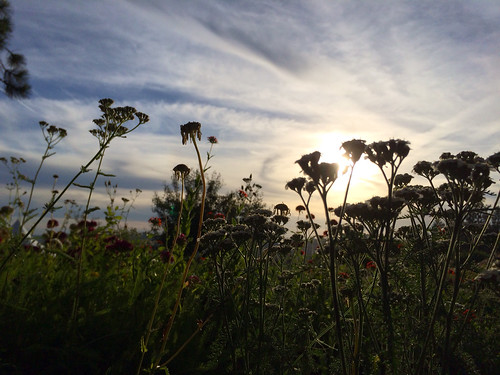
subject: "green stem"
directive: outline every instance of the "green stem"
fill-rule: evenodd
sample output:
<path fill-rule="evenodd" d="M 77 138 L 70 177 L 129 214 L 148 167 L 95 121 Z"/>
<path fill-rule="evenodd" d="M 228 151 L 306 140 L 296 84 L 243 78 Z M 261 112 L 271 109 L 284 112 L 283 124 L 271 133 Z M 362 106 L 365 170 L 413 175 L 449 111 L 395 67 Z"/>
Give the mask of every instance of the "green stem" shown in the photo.
<path fill-rule="evenodd" d="M 75 175 L 65 187 L 57 196 L 47 207 L 44 211 L 36 221 L 25 234 L 11 249 L 8 256 L 4 260 L 0 266 L 0 273 L 10 259 L 20 248 L 23 243 L 31 234 L 37 226 L 56 204 L 60 199 L 73 184 L 83 173 L 87 172 L 90 166 L 101 154 L 108 146 L 111 139 L 109 139 L 99 150 L 91 159 L 86 165 L 81 167 L 80 171 Z"/>
<path fill-rule="evenodd" d="M 157 368 L 165 349 L 171 329 L 179 307 L 183 289 L 191 264 L 197 253 L 199 248 L 205 206 L 206 190 L 206 182 L 203 167 L 201 156 L 197 145 L 195 137 L 191 137 L 196 151 L 199 165 L 202 184 L 202 192 L 200 212 L 200 216 L 198 224 L 198 231 L 197 231 L 195 247 L 192 254 L 189 258 L 182 276 L 181 281 L 173 311 L 165 328 L 162 340 L 162 344 L 157 361 L 155 363 L 154 368 Z"/>

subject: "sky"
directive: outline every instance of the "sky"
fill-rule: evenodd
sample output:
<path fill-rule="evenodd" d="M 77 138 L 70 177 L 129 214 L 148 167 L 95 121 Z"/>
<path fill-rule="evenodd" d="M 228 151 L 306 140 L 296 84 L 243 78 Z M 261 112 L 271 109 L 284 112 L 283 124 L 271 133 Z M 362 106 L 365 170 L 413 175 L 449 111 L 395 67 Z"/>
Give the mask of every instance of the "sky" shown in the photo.
<path fill-rule="evenodd" d="M 118 106 L 129 105 L 149 115 L 150 121 L 122 139 L 115 139 L 104 157 L 103 171 L 117 176 L 110 181 L 118 185 L 117 200 L 141 188 L 129 217 L 129 224 L 145 229 L 152 214 L 152 198 L 171 178 L 173 167 L 181 162 L 196 169 L 196 156 L 192 144 L 182 145 L 179 126 L 192 120 L 202 123 L 202 157 L 209 149 L 208 136 L 216 136 L 219 142 L 214 148 L 211 169 L 222 175 L 225 192 L 241 188 L 242 179 L 252 174 L 254 182 L 263 186 L 265 204 L 287 203 L 292 209 L 301 203 L 295 193 L 284 189 L 286 182 L 301 175 L 296 161 L 304 154 L 319 150 L 327 162 L 337 161 L 341 142 L 361 138 L 369 143 L 397 138 L 411 142 L 411 151 L 400 172 L 409 172 L 418 160 L 437 160 L 442 152 L 474 151 L 485 158 L 499 150 L 500 86 L 500 2 L 487 0 L 465 1 L 338 1 L 316 0 L 261 1 L 87 0 L 11 0 L 14 31 L 9 43 L 10 50 L 26 55 L 32 90 L 30 99 L 12 100 L 0 94 L 0 156 L 24 157 L 23 173 L 32 176 L 46 147 L 38 123 L 42 120 L 67 130 L 69 135 L 55 147 L 56 154 L 46 160 L 35 194 L 35 205 L 41 207 L 50 197 L 53 173 L 59 175 L 57 188 L 62 188 L 98 150 L 97 140 L 91 136 L 92 120 L 99 117 L 98 100 L 111 97 Z M 356 167 L 348 201 L 359 202 L 385 193 L 382 176 L 365 160 Z M 0 206 L 8 203 L 8 171 L 0 164 Z M 338 180 L 331 195 L 331 206 L 341 204 L 346 178 Z M 92 204 L 104 208 L 109 201 L 101 179 Z M 84 205 L 87 191 L 74 187 L 66 195 Z M 93 215 L 102 218 L 102 211 Z"/>

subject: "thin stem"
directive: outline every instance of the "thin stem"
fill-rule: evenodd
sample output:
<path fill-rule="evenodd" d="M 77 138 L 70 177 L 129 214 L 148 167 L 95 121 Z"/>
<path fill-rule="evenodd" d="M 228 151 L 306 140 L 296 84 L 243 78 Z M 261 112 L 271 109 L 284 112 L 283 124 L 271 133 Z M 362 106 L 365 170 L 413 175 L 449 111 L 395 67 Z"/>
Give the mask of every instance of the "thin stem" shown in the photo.
<path fill-rule="evenodd" d="M 101 154 L 108 145 L 111 140 L 110 138 L 105 144 L 103 144 L 99 150 L 91 159 L 86 165 L 81 167 L 80 171 L 75 175 L 65 187 L 57 196 L 54 200 L 49 203 L 46 208 L 36 221 L 25 234 L 11 249 L 9 255 L 5 258 L 0 267 L 0 273 L 10 259 L 20 248 L 23 243 L 31 234 L 37 226 L 43 219 L 52 209 L 60 199 L 73 184 L 82 174 L 87 172 L 90 166 Z"/>
<path fill-rule="evenodd" d="M 201 156 L 197 145 L 195 137 L 191 137 L 196 151 L 200 170 L 200 174 L 202 182 L 202 192 L 200 212 L 200 216 L 199 220 L 195 246 L 193 252 L 189 258 L 182 277 L 180 286 L 178 291 L 175 306 L 163 334 L 162 344 L 159 357 L 155 364 L 154 368 L 157 368 L 158 364 L 165 349 L 166 343 L 179 307 L 186 278 L 192 262 L 198 251 L 199 247 L 205 206 L 206 190 L 206 182 L 203 167 Z"/>
<path fill-rule="evenodd" d="M 23 215 L 22 220 L 20 227 L 20 233 L 22 233 L 22 230 L 26 222 L 34 191 L 34 188 L 39 174 L 44 162 L 47 157 L 49 149 L 51 149 L 50 143 L 46 149 L 42 157 L 42 159 L 35 174 L 33 180 L 29 183 L 31 183 L 31 187 L 29 196 L 25 211 Z"/>
<path fill-rule="evenodd" d="M 83 260 L 85 253 L 85 249 L 87 234 L 87 227 L 86 225 L 88 216 L 88 212 L 92 195 L 99 175 L 100 173 L 105 151 L 104 148 L 100 156 L 98 166 L 93 180 L 90 185 L 90 189 L 85 208 L 83 219 L 82 235 L 80 247 L 80 254 L 77 268 L 76 291 L 72 311 L 70 322 L 70 324 L 74 323 L 79 303 L 80 293 L 81 280 L 82 276 L 82 268 Z"/>
<path fill-rule="evenodd" d="M 155 302 L 151 316 L 149 320 L 143 347 L 147 349 L 152 331 L 152 328 L 159 304 L 159 303 L 169 269 L 170 261 L 172 255 L 171 253 L 167 260 L 167 263 L 164 270 L 161 281 L 155 300 Z M 184 197 L 184 187 L 185 175 L 181 175 L 181 195 L 180 208 L 177 223 L 176 234 L 174 240 L 173 239 L 172 252 L 175 247 L 180 230 L 181 218 L 183 209 Z M 141 370 L 146 350 L 142 350 L 138 368 L 136 374 L 139 375 Z"/>

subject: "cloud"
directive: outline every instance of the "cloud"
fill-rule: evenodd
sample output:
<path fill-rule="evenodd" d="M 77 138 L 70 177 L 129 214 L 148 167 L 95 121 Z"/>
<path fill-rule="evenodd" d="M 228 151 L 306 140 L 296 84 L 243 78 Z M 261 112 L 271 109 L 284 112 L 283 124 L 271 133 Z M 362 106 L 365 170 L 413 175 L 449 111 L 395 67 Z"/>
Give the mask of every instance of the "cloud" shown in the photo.
<path fill-rule="evenodd" d="M 25 156 L 31 172 L 45 147 L 37 123 L 42 120 L 67 129 L 69 136 L 56 147 L 57 154 L 47 160 L 47 173 L 58 173 L 67 180 L 96 150 L 97 142 L 88 132 L 99 113 L 97 101 L 105 96 L 115 99 L 117 105 L 131 105 L 150 116 L 151 121 L 124 139 L 116 140 L 105 156 L 104 169 L 117 175 L 115 180 L 124 191 L 137 188 L 145 190 L 135 207 L 144 216 L 149 216 L 152 193 L 169 180 L 172 167 L 181 162 L 195 167 L 197 163 L 192 145 L 181 145 L 178 126 L 189 121 L 201 121 L 203 137 L 214 135 L 221 141 L 214 149 L 213 170 L 221 173 L 228 189 L 238 189 L 243 177 L 253 173 L 255 182 L 263 185 L 268 204 L 275 204 L 291 194 L 284 191 L 284 183 L 300 173 L 295 161 L 303 154 L 325 147 L 324 139 L 362 138 L 369 142 L 398 138 L 411 141 L 412 150 L 404 166 L 408 172 L 419 159 L 435 160 L 443 151 L 457 152 L 463 149 L 489 154 L 497 151 L 499 105 L 497 96 L 500 77 L 500 59 L 496 53 L 500 38 L 500 6 L 491 2 L 477 2 L 473 5 L 459 1 L 445 3 L 385 1 L 356 3 L 313 0 L 308 2 L 244 1 L 123 1 L 82 2 L 79 6 L 55 0 L 20 0 L 13 3 L 15 29 L 11 44 L 27 56 L 34 94 L 32 99 L 14 102 L 0 97 L 0 119 L 2 123 L 0 154 Z M 360 175 L 361 182 L 353 187 L 352 199 L 367 199 L 366 195 L 383 194 L 383 185 L 376 176 L 365 178 Z M 201 146 L 203 157 L 210 147 L 204 138 Z M 43 188 L 49 189 L 51 179 L 41 181 Z"/>

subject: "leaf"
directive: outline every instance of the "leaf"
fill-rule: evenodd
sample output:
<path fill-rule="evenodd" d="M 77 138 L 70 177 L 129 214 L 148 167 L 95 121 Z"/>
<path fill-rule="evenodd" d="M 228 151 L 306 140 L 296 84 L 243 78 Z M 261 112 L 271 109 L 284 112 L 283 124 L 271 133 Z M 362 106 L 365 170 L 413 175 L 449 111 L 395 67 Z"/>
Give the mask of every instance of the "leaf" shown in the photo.
<path fill-rule="evenodd" d="M 92 187 L 88 185 L 82 185 L 74 182 L 73 185 L 78 187 L 83 188 L 92 189 Z"/>
<path fill-rule="evenodd" d="M 109 174 L 99 171 L 98 174 L 103 176 L 110 177 L 115 177 L 117 176 L 113 174 Z"/>
<path fill-rule="evenodd" d="M 148 350 L 145 344 L 144 337 L 143 335 L 140 340 L 140 343 L 141 353 L 146 353 Z"/>
<path fill-rule="evenodd" d="M 42 156 L 43 161 L 44 160 L 56 154 L 56 152 L 52 152 L 54 153 L 50 153 L 46 155 Z"/>
<path fill-rule="evenodd" d="M 85 214 L 90 214 L 90 213 L 95 211 L 100 210 L 100 208 L 96 206 L 96 207 L 89 208 L 89 209 L 85 211 Z"/>

